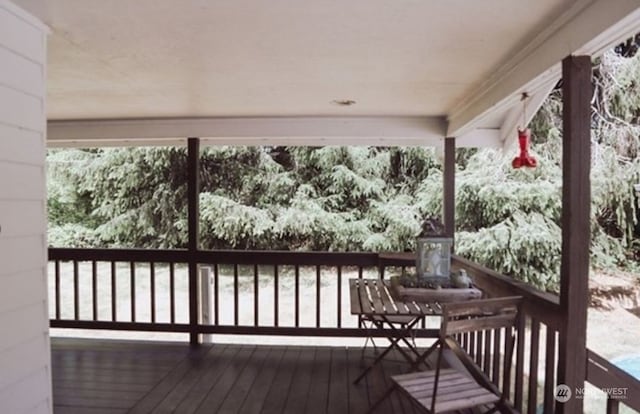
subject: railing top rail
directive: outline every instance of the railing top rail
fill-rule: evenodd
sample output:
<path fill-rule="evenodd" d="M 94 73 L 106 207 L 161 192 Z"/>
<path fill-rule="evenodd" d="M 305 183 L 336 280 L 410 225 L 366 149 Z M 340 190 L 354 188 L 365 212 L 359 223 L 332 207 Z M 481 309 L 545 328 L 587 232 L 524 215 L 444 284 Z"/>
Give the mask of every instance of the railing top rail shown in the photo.
<path fill-rule="evenodd" d="M 587 352 L 587 381 L 605 392 L 610 391 L 612 399 L 618 398 L 620 402 L 630 407 L 635 410 L 640 410 L 640 381 L 594 352 L 588 349 Z"/>
<path fill-rule="evenodd" d="M 160 263 L 165 262 L 169 263 L 188 262 L 188 251 L 185 249 L 121 249 L 117 248 L 113 249 L 79 248 L 48 248 L 49 260 L 72 261 L 96 261 L 149 262 L 156 262 Z"/>
<path fill-rule="evenodd" d="M 224 250 L 206 251 L 202 250 L 197 252 L 197 260 L 202 263 L 241 264 L 279 265 L 322 266 L 377 266 L 378 262 L 378 256 L 376 253 L 358 252 L 310 252 L 292 251 Z"/>
<path fill-rule="evenodd" d="M 526 283 L 501 274 L 495 271 L 469 260 L 453 254 L 452 260 L 461 264 L 466 268 L 469 268 L 481 274 L 489 276 L 498 281 L 500 286 L 509 286 L 508 289 L 516 289 L 522 292 L 522 296 L 526 297 L 533 300 L 546 302 L 546 303 L 559 306 L 559 296 L 554 294 L 542 291 Z"/>
<path fill-rule="evenodd" d="M 462 268 L 466 269 L 480 289 L 494 296 L 511 296 L 516 295 L 524 297 L 523 309 L 525 312 L 555 330 L 561 330 L 561 311 L 558 296 L 553 294 L 541 291 L 530 285 L 499 273 L 469 260 L 454 255 L 452 258 L 452 269 L 455 270 Z"/>
<path fill-rule="evenodd" d="M 195 253 L 196 260 L 201 263 L 279 265 L 364 266 L 378 266 L 378 257 L 377 253 L 355 252 L 313 252 L 279 251 L 237 250 L 200 250 Z M 49 248 L 49 260 L 73 261 L 81 261 L 166 262 L 188 262 L 191 253 L 184 249 L 121 249 Z"/>

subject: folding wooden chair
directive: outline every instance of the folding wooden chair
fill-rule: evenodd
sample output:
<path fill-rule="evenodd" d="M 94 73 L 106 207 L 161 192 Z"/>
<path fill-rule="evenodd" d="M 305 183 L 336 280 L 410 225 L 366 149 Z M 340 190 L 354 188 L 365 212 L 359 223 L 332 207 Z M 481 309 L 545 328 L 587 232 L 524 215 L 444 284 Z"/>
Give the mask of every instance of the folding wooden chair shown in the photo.
<path fill-rule="evenodd" d="M 443 318 L 438 341 L 424 353 L 423 359 L 427 358 L 431 353 L 437 350 L 437 362 L 434 369 L 427 371 L 410 373 L 391 377 L 393 385 L 368 411 L 373 412 L 380 402 L 386 398 L 395 390 L 402 392 L 418 407 L 429 413 L 439 413 L 490 406 L 488 413 L 493 413 L 503 408 L 508 409 L 505 395 L 491 381 L 454 339 L 454 335 L 480 331 L 506 328 L 506 353 L 504 361 L 504 378 L 510 378 L 512 358 L 515 339 L 515 330 L 521 302 L 520 297 L 479 300 L 443 304 Z M 467 372 L 449 368 L 442 368 L 443 360 L 442 356 L 445 349 L 450 349 L 463 365 Z"/>

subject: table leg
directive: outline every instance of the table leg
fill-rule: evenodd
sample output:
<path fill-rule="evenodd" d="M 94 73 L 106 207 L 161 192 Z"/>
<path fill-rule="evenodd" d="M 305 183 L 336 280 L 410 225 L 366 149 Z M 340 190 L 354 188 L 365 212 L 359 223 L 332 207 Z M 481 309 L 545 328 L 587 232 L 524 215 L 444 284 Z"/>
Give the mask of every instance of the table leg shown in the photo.
<path fill-rule="evenodd" d="M 397 328 L 383 315 L 381 315 L 382 321 L 373 321 L 374 325 L 379 329 L 384 329 L 384 323 L 388 324 L 392 331 L 398 334 L 387 338 L 390 342 L 390 345 L 379 355 L 375 359 L 370 365 L 366 367 L 360 375 L 354 380 L 354 384 L 359 383 L 362 378 L 393 349 L 396 348 L 411 365 L 413 371 L 415 370 L 420 363 L 424 362 L 425 357 L 418 351 L 414 344 L 409 342 L 406 337 L 405 332 L 410 332 L 423 318 L 418 317 L 404 328 L 402 329 Z M 415 356 L 415 358 L 411 357 L 399 344 L 400 341 L 403 341 Z"/>

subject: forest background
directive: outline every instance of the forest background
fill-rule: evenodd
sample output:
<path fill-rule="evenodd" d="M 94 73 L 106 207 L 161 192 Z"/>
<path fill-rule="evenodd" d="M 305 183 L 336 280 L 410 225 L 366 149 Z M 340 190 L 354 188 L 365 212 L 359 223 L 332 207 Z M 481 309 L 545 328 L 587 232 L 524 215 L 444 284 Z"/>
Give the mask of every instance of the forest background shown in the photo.
<path fill-rule="evenodd" d="M 440 217 L 442 209 L 442 164 L 434 148 L 366 147 L 231 147 L 204 147 L 201 152 L 201 249 L 244 249 L 358 251 L 413 251 L 416 237 L 426 217 Z M 456 156 L 456 253 L 546 290 L 558 291 L 561 242 L 561 141 L 562 137 L 561 92 L 558 84 L 532 122 L 532 151 L 538 162 L 538 168 L 513 170 L 510 163 L 517 150 L 498 151 L 487 149 L 458 149 Z M 185 248 L 187 243 L 186 148 L 177 147 L 144 147 L 140 148 L 50 149 L 47 156 L 48 176 L 49 245 L 55 247 Z M 592 150 L 591 263 L 594 268 L 637 272 L 640 268 L 640 215 L 636 187 L 640 182 L 640 55 L 636 54 L 639 35 L 594 62 L 594 85 L 592 127 Z"/>

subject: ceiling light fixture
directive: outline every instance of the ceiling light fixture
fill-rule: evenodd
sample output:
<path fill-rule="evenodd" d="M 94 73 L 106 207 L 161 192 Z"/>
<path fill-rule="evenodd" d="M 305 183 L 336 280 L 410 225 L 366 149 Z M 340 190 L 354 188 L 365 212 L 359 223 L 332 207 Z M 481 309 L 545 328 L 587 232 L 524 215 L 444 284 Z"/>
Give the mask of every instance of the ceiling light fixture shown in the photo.
<path fill-rule="evenodd" d="M 347 99 L 337 99 L 330 102 L 332 103 L 339 106 L 351 106 L 357 103 L 356 102 L 355 100 Z"/>

